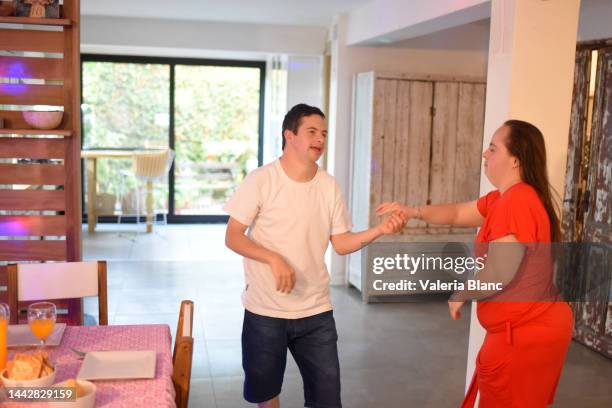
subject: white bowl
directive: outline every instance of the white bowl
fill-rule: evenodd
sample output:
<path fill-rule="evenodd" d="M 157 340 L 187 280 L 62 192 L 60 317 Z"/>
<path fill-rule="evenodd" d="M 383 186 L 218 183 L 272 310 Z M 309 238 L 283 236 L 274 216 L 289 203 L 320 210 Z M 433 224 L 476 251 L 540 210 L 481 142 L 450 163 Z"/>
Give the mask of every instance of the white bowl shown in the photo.
<path fill-rule="evenodd" d="M 48 130 L 57 128 L 60 126 L 63 116 L 64 111 L 23 111 L 22 115 L 26 123 L 36 129 Z"/>
<path fill-rule="evenodd" d="M 25 387 L 32 388 L 30 387 L 42 388 L 51 386 L 55 380 L 55 376 L 56 372 L 53 369 L 52 373 L 44 377 L 32 380 L 15 380 L 9 379 L 5 376 L 7 371 L 5 368 L 0 375 L 2 382 L 5 387 Z"/>
<path fill-rule="evenodd" d="M 85 390 L 86 394 L 83 396 L 74 400 L 62 402 L 53 402 L 49 405 L 56 408 L 66 407 L 64 408 L 93 408 L 95 405 L 96 385 L 91 382 L 84 380 L 76 380 L 78 385 Z M 58 383 L 53 386 L 57 387 L 65 387 L 65 380 L 64 382 Z"/>

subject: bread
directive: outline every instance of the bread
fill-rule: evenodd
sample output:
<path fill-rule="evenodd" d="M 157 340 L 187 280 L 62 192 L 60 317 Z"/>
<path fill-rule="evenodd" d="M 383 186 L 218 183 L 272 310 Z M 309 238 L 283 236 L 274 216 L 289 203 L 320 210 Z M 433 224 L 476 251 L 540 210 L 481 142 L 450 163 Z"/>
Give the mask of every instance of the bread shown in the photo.
<path fill-rule="evenodd" d="M 54 368 L 50 361 L 47 353 L 43 351 L 38 351 L 31 353 L 18 353 L 10 360 L 6 363 L 7 378 L 13 380 L 25 381 L 41 378 L 51 374 L 53 372 Z"/>

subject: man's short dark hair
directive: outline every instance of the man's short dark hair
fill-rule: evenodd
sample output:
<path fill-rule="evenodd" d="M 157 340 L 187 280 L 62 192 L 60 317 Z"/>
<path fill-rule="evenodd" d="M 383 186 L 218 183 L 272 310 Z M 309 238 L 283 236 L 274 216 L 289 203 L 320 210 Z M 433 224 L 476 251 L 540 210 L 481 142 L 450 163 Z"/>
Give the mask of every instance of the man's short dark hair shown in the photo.
<path fill-rule="evenodd" d="M 307 105 L 308 104 L 298 104 L 291 108 L 284 118 L 282 125 L 282 149 L 284 150 L 286 142 L 284 134 L 285 130 L 290 130 L 296 135 L 301 124 L 301 119 L 304 117 L 314 115 L 318 115 L 325 119 L 325 115 L 323 113 L 319 108 Z"/>

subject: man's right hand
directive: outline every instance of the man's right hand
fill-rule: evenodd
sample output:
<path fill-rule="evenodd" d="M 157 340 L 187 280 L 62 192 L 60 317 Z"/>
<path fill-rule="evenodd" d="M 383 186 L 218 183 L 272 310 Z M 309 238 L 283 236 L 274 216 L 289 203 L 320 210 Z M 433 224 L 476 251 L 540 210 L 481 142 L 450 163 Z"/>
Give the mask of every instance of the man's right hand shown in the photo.
<path fill-rule="evenodd" d="M 284 293 L 290 293 L 295 286 L 296 278 L 295 273 L 292 267 L 284 260 L 282 256 L 278 255 L 273 257 L 269 264 L 270 267 L 275 279 L 277 291 Z"/>

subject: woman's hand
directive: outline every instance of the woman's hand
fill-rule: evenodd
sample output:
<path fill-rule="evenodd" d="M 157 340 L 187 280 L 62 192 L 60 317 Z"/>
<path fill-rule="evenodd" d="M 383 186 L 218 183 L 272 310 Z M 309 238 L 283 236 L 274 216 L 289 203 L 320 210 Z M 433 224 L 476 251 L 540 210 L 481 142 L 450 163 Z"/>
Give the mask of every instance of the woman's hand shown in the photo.
<path fill-rule="evenodd" d="M 450 315 L 453 320 L 458 320 L 461 318 L 461 314 L 460 310 L 463 305 L 466 302 L 462 301 L 457 301 L 449 300 L 448 302 Z"/>
<path fill-rule="evenodd" d="M 408 219 L 402 212 L 396 211 L 391 214 L 388 218 L 378 225 L 378 228 L 381 233 L 385 235 L 394 234 L 399 232 L 404 229 Z"/>
<path fill-rule="evenodd" d="M 408 220 L 417 216 L 417 212 L 416 208 L 405 206 L 397 202 L 385 202 L 381 204 L 376 208 L 376 214 L 379 216 L 390 213 L 396 212 L 400 213 Z"/>

